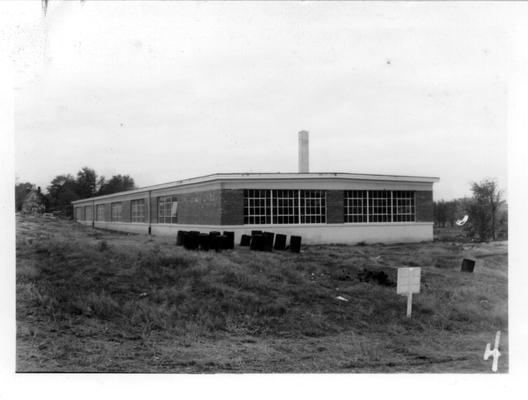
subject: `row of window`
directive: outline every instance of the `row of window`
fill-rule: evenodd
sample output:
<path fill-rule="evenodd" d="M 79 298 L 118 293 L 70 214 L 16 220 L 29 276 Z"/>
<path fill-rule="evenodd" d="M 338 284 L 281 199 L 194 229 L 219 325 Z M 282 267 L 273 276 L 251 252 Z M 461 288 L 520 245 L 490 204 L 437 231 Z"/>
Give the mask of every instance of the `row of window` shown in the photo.
<path fill-rule="evenodd" d="M 175 196 L 158 197 L 158 223 L 177 223 L 177 200 Z M 130 222 L 146 222 L 146 207 L 144 198 L 138 200 L 132 200 L 130 204 Z M 122 203 L 120 202 L 110 203 L 110 221 L 115 222 L 123 221 L 123 216 Z M 97 204 L 96 208 L 95 221 L 105 221 L 105 204 Z M 92 220 L 92 205 L 84 207 L 85 216 L 84 220 Z M 76 209 L 76 220 L 83 220 L 82 208 L 80 207 Z"/>
<path fill-rule="evenodd" d="M 244 224 L 297 224 L 326 223 L 326 192 L 319 190 L 260 190 L 244 190 Z"/>
<path fill-rule="evenodd" d="M 244 190 L 244 224 L 303 224 L 326 223 L 326 192 L 319 190 Z M 399 191 L 352 190 L 344 192 L 344 219 L 346 223 L 405 222 L 415 221 L 415 196 L 413 191 Z"/>
<path fill-rule="evenodd" d="M 413 191 L 380 191 L 353 190 L 349 191 L 345 191 L 345 222 L 350 223 L 381 222 L 411 222 L 415 221 L 415 196 Z"/>
<path fill-rule="evenodd" d="M 320 224 L 327 222 L 326 192 L 322 190 L 279 190 L 249 189 L 244 191 L 244 224 Z M 410 191 L 362 190 L 350 190 L 344 192 L 344 222 L 349 223 L 410 222 L 415 221 L 415 193 Z M 177 224 L 178 203 L 176 196 L 158 197 L 158 223 Z M 144 199 L 130 201 L 130 222 L 146 222 L 146 207 Z M 110 204 L 110 221 L 118 222 L 123 220 L 122 202 L 116 202 Z M 95 216 L 95 221 L 105 221 L 105 204 L 96 205 Z M 86 205 L 84 215 L 86 220 L 92 220 L 92 207 Z M 76 220 L 83 219 L 82 208 L 76 208 Z"/>

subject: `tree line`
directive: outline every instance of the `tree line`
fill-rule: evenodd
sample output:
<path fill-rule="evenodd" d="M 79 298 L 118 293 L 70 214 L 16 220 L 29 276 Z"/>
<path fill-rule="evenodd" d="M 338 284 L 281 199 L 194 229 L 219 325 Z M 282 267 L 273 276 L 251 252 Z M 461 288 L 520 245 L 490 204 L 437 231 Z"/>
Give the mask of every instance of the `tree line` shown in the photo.
<path fill-rule="evenodd" d="M 103 176 L 98 176 L 94 169 L 87 167 L 83 167 L 75 177 L 71 174 L 64 174 L 56 176 L 51 182 L 46 191 L 42 196 L 47 212 L 54 212 L 71 218 L 73 211 L 71 202 L 76 200 L 115 193 L 128 190 L 135 189 L 134 179 L 128 175 L 115 175 L 108 179 Z M 23 201 L 26 195 L 35 185 L 29 182 L 15 184 L 15 203 L 16 211 L 20 211 L 22 206 Z"/>
<path fill-rule="evenodd" d="M 507 205 L 503 197 L 503 193 L 499 188 L 497 181 L 492 179 L 486 179 L 480 182 L 472 182 L 471 187 L 472 197 L 468 197 L 447 201 L 442 200 L 434 202 L 433 207 L 434 222 L 436 227 L 456 227 L 456 221 L 462 219 L 466 214 L 469 220 L 462 226 L 461 230 L 469 237 L 483 241 L 501 239 L 507 239 L 508 233 L 508 212 Z"/>

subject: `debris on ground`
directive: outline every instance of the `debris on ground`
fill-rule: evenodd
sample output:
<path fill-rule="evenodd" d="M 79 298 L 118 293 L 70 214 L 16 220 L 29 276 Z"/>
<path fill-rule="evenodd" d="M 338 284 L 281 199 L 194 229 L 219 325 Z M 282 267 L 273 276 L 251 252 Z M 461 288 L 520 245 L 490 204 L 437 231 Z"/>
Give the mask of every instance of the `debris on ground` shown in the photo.
<path fill-rule="evenodd" d="M 357 275 L 358 279 L 362 282 L 369 282 L 367 283 L 373 282 L 383 286 L 395 286 L 395 284 L 384 271 L 373 271 L 363 268 Z"/>

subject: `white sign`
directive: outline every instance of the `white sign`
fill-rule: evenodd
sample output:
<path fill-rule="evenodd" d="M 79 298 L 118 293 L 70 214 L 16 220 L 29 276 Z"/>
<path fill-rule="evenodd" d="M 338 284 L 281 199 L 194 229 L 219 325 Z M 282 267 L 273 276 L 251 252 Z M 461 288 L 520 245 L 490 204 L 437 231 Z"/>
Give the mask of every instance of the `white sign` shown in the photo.
<path fill-rule="evenodd" d="M 398 268 L 397 283 L 397 294 L 419 293 L 420 291 L 420 285 L 421 267 L 413 267 L 411 268 Z"/>
<path fill-rule="evenodd" d="M 408 268 L 398 268 L 397 283 L 397 294 L 407 295 L 407 317 L 410 317 L 412 312 L 412 297 L 413 293 L 420 293 L 420 283 L 421 267 L 410 267 Z"/>

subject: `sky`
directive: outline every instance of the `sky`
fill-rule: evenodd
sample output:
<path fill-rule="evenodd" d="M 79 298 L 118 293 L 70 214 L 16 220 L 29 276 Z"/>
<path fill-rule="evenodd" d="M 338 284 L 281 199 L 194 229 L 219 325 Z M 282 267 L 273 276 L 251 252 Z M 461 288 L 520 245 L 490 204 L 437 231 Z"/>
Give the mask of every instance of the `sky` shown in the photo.
<path fill-rule="evenodd" d="M 220 172 L 297 172 L 297 131 L 310 131 L 310 171 L 436 176 L 441 180 L 433 186 L 435 200 L 469 196 L 471 182 L 494 177 L 507 194 L 508 75 L 509 33 L 500 19 L 501 7 L 495 3 L 485 5 L 418 3 L 271 3 L 221 2 L 217 3 L 50 1 L 45 17 L 38 2 L 24 2 L 18 11 L 24 23 L 17 27 L 17 44 L 12 51 L 15 61 L 15 173 L 17 182 L 31 182 L 45 188 L 56 175 L 75 172 L 87 165 L 100 175 L 129 174 L 139 187 Z"/>

